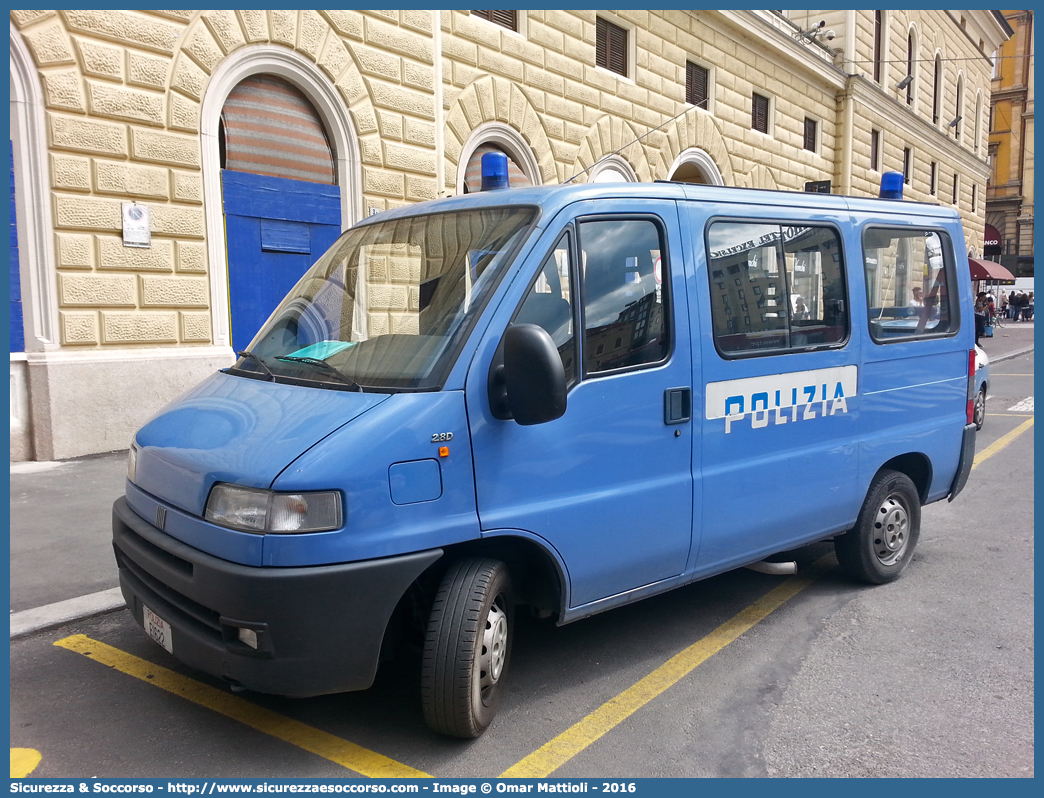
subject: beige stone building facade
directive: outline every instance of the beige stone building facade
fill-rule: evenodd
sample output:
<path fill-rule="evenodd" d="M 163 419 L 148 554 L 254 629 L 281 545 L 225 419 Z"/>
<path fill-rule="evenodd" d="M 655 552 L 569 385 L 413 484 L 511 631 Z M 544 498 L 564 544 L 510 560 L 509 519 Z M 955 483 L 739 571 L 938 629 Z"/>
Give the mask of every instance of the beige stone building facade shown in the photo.
<path fill-rule="evenodd" d="M 234 359 L 230 320 L 236 306 L 222 198 L 223 110 L 231 92 L 252 76 L 269 75 L 289 84 L 311 104 L 328 143 L 343 228 L 379 210 L 469 191 L 469 166 L 489 147 L 506 152 L 519 179 L 538 185 L 577 181 L 670 179 L 738 186 L 876 196 L 883 171 L 905 172 L 907 198 L 949 205 L 961 211 L 971 252 L 982 253 L 986 195 L 991 56 L 1011 32 L 996 12 L 898 11 L 171 11 L 11 11 L 11 113 L 12 191 L 23 349 L 12 346 L 12 459 L 57 459 L 126 448 L 135 429 L 168 400 Z M 147 210 L 148 245 L 128 246 L 127 204 Z"/>

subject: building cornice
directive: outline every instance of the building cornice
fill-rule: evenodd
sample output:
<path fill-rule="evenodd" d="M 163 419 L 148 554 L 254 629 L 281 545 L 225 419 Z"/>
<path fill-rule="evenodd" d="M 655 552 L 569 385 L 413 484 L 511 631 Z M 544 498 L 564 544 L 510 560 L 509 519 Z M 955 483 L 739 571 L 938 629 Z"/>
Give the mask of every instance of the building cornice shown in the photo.
<path fill-rule="evenodd" d="M 809 49 L 813 44 L 803 44 L 753 11 L 724 11 L 706 11 L 708 16 L 718 18 L 733 31 L 767 49 L 760 54 L 781 68 L 793 71 L 795 67 L 801 69 L 807 76 L 819 82 L 822 86 L 842 90 L 845 84 L 845 72 Z"/>
<path fill-rule="evenodd" d="M 911 143 L 922 152 L 932 152 L 974 175 L 981 175 L 983 180 L 990 173 L 986 159 L 978 156 L 971 150 L 957 142 L 906 107 L 894 101 L 876 84 L 860 75 L 850 75 L 848 79 L 848 92 L 852 97 L 870 108 L 872 112 L 890 121 L 895 127 L 903 130 Z"/>

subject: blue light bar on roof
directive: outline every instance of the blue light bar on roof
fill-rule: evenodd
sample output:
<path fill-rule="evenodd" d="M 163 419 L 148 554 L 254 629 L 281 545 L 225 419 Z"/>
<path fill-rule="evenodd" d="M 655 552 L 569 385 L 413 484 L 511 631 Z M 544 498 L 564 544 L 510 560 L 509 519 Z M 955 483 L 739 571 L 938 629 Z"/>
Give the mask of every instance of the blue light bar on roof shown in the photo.
<path fill-rule="evenodd" d="M 481 159 L 481 191 L 504 189 L 509 188 L 508 160 L 506 155 L 501 152 L 486 152 Z"/>
<path fill-rule="evenodd" d="M 882 174 L 881 185 L 879 197 L 885 199 L 892 199 L 903 200 L 903 194 L 904 178 L 901 172 L 886 172 Z"/>

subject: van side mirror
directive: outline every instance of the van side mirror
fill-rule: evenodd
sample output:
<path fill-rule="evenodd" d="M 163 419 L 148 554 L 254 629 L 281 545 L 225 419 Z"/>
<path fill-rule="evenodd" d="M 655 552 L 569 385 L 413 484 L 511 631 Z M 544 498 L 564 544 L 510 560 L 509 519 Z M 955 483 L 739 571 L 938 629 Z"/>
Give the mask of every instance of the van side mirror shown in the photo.
<path fill-rule="evenodd" d="M 524 426 L 540 424 L 560 418 L 566 411 L 566 379 L 560 355 L 550 335 L 541 326 L 530 324 L 517 324 L 507 327 L 499 348 L 503 354 L 503 366 L 494 361 L 488 382 L 489 397 L 492 414 L 499 419 L 513 418 L 517 423 Z"/>

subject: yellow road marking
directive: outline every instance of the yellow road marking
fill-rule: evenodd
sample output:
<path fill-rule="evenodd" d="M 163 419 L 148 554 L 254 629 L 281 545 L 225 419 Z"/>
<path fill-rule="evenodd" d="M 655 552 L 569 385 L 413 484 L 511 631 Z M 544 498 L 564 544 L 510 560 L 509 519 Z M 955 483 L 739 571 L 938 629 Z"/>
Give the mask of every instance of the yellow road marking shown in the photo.
<path fill-rule="evenodd" d="M 41 753 L 33 749 L 21 748 L 10 748 L 10 778 L 23 778 L 29 775 L 36 767 L 42 759 Z"/>
<path fill-rule="evenodd" d="M 1031 417 L 1013 430 L 1007 433 L 976 455 L 973 461 L 972 470 L 979 465 L 1007 446 L 1017 437 L 1032 426 L 1035 419 Z"/>
<path fill-rule="evenodd" d="M 355 744 L 253 704 L 224 691 L 206 685 L 82 635 L 74 635 L 57 641 L 53 644 L 70 650 L 240 722 L 257 730 L 334 762 L 362 775 L 373 778 L 431 778 L 430 775 Z"/>
<path fill-rule="evenodd" d="M 695 643 L 678 654 L 574 725 L 501 774 L 501 778 L 541 778 L 547 776 L 684 677 L 709 658 L 724 648 L 811 584 L 834 565 L 833 554 L 825 556 L 772 590 L 760 599 Z"/>

